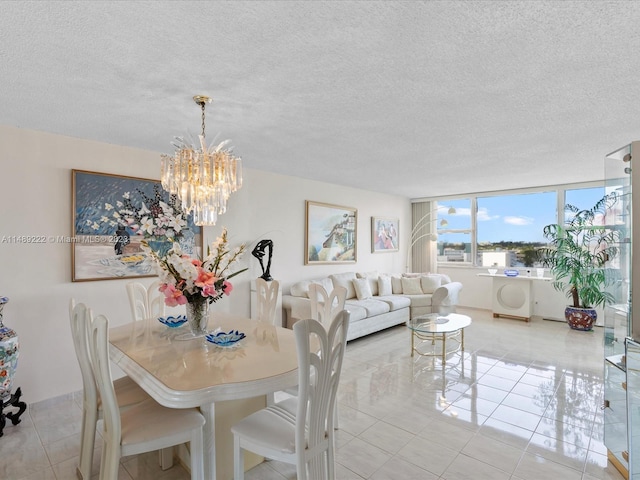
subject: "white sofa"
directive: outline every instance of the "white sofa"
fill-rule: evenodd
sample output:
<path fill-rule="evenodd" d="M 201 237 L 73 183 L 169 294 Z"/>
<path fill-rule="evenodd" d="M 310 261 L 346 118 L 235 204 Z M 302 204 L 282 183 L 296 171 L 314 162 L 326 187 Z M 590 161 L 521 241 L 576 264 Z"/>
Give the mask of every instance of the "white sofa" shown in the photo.
<path fill-rule="evenodd" d="M 347 341 L 405 322 L 409 319 L 432 312 L 447 313 L 455 310 L 462 284 L 458 282 L 452 282 L 449 277 L 443 274 L 379 274 L 375 272 L 358 273 L 354 272 L 346 272 L 315 280 L 304 280 L 291 285 L 290 292 L 282 297 L 283 310 L 285 315 L 285 325 L 290 329 L 297 320 L 310 317 L 309 284 L 314 283 L 321 284 L 329 293 L 335 286 L 344 286 L 347 290 L 345 308 L 351 312 Z"/>

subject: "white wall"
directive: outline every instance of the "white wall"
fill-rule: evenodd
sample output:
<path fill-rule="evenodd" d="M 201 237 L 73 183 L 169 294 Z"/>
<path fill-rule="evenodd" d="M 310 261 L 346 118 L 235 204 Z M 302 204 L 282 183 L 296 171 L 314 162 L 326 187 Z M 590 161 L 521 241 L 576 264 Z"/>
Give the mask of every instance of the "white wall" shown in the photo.
<path fill-rule="evenodd" d="M 71 245 L 62 243 L 23 244 L 2 242 L 4 236 L 72 236 L 71 169 L 77 169 L 149 178 L 159 178 L 159 153 L 26 130 L 8 126 L 0 126 L 0 295 L 10 299 L 4 310 L 4 324 L 15 329 L 20 338 L 20 356 L 15 386 L 22 386 L 24 401 L 31 403 L 81 389 L 81 380 L 70 336 L 68 313 L 68 304 L 71 297 L 86 303 L 97 313 L 105 313 L 113 326 L 131 321 L 124 285 L 131 279 L 82 282 L 71 282 Z M 215 227 L 205 229 L 205 241 L 210 242 L 218 235 L 222 226 L 228 227 L 232 243 L 248 242 L 250 251 L 258 240 L 269 237 L 275 243 L 271 272 L 273 277 L 280 280 L 285 290 L 295 281 L 345 271 L 402 272 L 406 250 L 403 246 L 398 253 L 371 254 L 370 216 L 387 216 L 400 218 L 401 239 L 408 236 L 410 221 L 410 201 L 404 198 L 263 172 L 246 167 L 259 166 L 260 159 L 245 159 L 245 180 L 243 188 L 230 199 L 228 211 Z M 305 199 L 358 208 L 357 239 L 357 264 L 304 266 Z M 258 262 L 248 253 L 242 262 L 251 269 L 235 278 L 233 295 L 215 304 L 212 308 L 250 315 L 250 280 L 262 274 Z M 154 279 L 146 278 L 139 280 L 148 285 Z"/>

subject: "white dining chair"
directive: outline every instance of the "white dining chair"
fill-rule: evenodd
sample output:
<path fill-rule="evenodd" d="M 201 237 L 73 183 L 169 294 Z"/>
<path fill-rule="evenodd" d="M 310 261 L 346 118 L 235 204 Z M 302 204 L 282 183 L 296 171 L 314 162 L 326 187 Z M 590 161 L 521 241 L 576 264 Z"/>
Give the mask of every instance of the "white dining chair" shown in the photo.
<path fill-rule="evenodd" d="M 273 324 L 275 324 L 276 318 L 276 312 L 277 300 L 279 289 L 279 282 L 275 280 L 267 281 L 261 278 L 256 278 L 257 314 L 256 319 L 262 321 Z"/>
<path fill-rule="evenodd" d="M 313 283 L 309 287 L 309 294 L 311 310 L 311 318 L 317 320 L 328 328 L 335 316 L 344 309 L 346 299 L 347 289 L 341 286 L 335 287 L 329 294 L 322 285 Z"/>
<path fill-rule="evenodd" d="M 72 297 L 69 307 L 70 324 L 76 356 L 80 367 L 83 385 L 82 423 L 81 430 L 81 443 L 79 461 L 77 468 L 77 474 L 81 480 L 89 480 L 91 476 L 96 430 L 96 423 L 101 415 L 102 405 L 96 385 L 89 352 L 88 337 L 89 324 L 91 320 L 91 311 L 82 303 L 77 303 Z M 149 395 L 132 380 L 126 376 L 113 382 L 118 406 L 123 409 L 150 399 Z"/>
<path fill-rule="evenodd" d="M 148 288 L 138 282 L 131 282 L 126 285 L 133 321 L 137 321 L 148 318 L 164 316 L 165 312 L 164 295 L 158 289 L 160 285 L 160 281 L 154 281 Z"/>
<path fill-rule="evenodd" d="M 231 429 L 234 435 L 234 480 L 244 480 L 244 449 L 268 458 L 296 465 L 297 480 L 335 480 L 335 471 L 333 414 L 336 402 L 336 396 L 346 345 L 346 338 L 349 321 L 349 312 L 343 310 L 334 319 L 328 330 L 315 319 L 307 319 L 296 322 L 293 328 L 296 342 L 298 365 L 299 395 L 282 401 L 253 413 L 236 424 Z"/>
<path fill-rule="evenodd" d="M 309 287 L 309 294 L 311 309 L 311 318 L 318 321 L 328 329 L 336 315 L 344 309 L 347 291 L 345 287 L 339 286 L 335 287 L 329 294 L 325 288 L 319 284 L 312 283 Z M 334 411 L 334 422 L 333 424 L 335 429 L 339 429 L 338 410 L 338 406 L 336 401 L 336 407 Z M 298 386 L 284 390 L 286 394 L 294 395 L 298 395 Z"/>
<path fill-rule="evenodd" d="M 190 442 L 190 463 L 192 480 L 202 480 L 204 476 L 203 433 L 204 417 L 196 408 L 186 409 L 175 409 L 164 407 L 151 399 L 124 410 L 118 408 L 117 399 L 112 381 L 108 349 L 108 320 L 104 315 L 100 315 L 91 321 L 89 348 L 96 382 L 102 400 L 103 412 L 103 445 L 99 480 L 117 480 L 120 460 L 122 457 L 171 447 Z"/>

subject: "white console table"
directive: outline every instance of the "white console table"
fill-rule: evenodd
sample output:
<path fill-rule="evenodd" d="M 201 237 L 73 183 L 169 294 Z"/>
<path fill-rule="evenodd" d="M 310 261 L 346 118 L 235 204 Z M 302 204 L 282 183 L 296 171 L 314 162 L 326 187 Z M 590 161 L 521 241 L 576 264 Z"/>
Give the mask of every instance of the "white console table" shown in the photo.
<path fill-rule="evenodd" d="M 529 321 L 533 313 L 533 306 L 534 302 L 532 292 L 532 281 L 551 281 L 552 277 L 524 276 L 520 275 L 513 277 L 502 274 L 495 274 L 493 275 L 484 273 L 477 276 L 492 278 L 492 303 L 493 317 L 496 318 L 501 316 Z"/>

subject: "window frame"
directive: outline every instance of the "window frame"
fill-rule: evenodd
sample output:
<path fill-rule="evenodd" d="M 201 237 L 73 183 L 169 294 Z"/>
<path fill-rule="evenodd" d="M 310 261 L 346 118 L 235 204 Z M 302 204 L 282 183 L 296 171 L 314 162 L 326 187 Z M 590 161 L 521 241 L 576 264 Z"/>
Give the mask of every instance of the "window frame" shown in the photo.
<path fill-rule="evenodd" d="M 433 202 L 436 212 L 438 205 L 454 200 L 470 200 L 471 218 L 471 229 L 438 229 L 436 233 L 469 233 L 471 241 L 471 262 L 448 262 L 436 261 L 437 267 L 450 268 L 484 268 L 477 264 L 477 201 L 478 197 L 489 197 L 524 194 L 547 192 L 556 191 L 556 219 L 557 223 L 564 223 L 564 217 L 566 201 L 566 191 L 573 190 L 600 187 L 605 188 L 605 181 L 603 180 L 544 186 L 505 190 L 501 190 L 434 197 L 424 197 L 412 199 L 410 203 Z"/>

